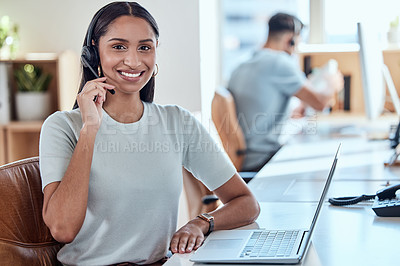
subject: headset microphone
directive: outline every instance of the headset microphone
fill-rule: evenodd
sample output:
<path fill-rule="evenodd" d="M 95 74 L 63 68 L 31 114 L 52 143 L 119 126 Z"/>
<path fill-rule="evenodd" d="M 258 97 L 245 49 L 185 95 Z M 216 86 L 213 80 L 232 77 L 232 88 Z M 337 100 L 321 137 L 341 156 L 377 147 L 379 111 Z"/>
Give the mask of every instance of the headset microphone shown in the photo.
<path fill-rule="evenodd" d="M 82 56 L 81 55 L 81 59 L 83 66 L 89 68 L 91 71 L 96 77 L 97 78 L 99 78 L 98 74 L 95 71 L 90 65 L 91 64 L 88 64 L 87 60 Z M 109 92 L 113 95 L 115 94 L 115 90 L 113 89 L 108 89 Z"/>
<path fill-rule="evenodd" d="M 94 69 L 98 67 L 100 62 L 100 57 L 99 59 L 98 51 L 96 46 L 92 44 L 92 37 L 95 25 L 96 25 L 97 21 L 106 8 L 104 6 L 103 9 L 99 10 L 98 12 L 93 19 L 90 25 L 89 26 L 87 35 L 86 40 L 86 44 L 83 46 L 81 54 L 81 61 L 83 66 L 90 69 L 90 70 L 94 75 L 95 77 L 99 78 L 99 76 Z M 108 90 L 111 94 L 115 94 L 115 90 L 113 89 L 108 89 Z"/>

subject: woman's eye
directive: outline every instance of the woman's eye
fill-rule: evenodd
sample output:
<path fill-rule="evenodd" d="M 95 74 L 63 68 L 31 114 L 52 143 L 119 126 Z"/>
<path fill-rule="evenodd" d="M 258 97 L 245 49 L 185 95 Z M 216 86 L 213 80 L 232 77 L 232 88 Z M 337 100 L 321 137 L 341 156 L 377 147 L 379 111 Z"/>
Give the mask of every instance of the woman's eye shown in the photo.
<path fill-rule="evenodd" d="M 122 50 L 125 49 L 125 46 L 121 45 L 114 45 L 113 48 L 118 50 Z"/>
<path fill-rule="evenodd" d="M 151 49 L 151 47 L 147 46 L 141 46 L 140 45 L 139 50 L 146 51 L 152 50 Z"/>

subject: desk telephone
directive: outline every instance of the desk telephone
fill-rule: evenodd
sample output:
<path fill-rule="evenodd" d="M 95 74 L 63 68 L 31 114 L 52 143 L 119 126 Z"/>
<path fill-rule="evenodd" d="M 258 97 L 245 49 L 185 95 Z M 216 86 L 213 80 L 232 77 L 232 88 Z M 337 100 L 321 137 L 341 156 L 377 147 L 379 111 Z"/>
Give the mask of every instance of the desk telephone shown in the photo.
<path fill-rule="evenodd" d="M 391 148 L 394 149 L 399 145 L 400 141 L 400 121 L 397 126 L 395 131 L 391 133 L 389 137 L 390 143 Z"/>
<path fill-rule="evenodd" d="M 389 137 L 390 143 L 390 147 L 395 150 L 394 151 L 387 162 L 385 162 L 385 166 L 399 166 L 398 160 L 397 160 L 400 154 L 400 122 L 399 122 L 395 131 L 390 133 Z"/>
<path fill-rule="evenodd" d="M 375 198 L 372 208 L 377 216 L 388 217 L 400 217 L 400 198 L 396 196 L 396 191 L 400 189 L 400 184 L 396 184 L 387 187 L 380 190 L 374 195 L 363 195 L 356 197 L 350 197 L 330 198 L 329 201 L 332 205 L 341 206 L 350 205 L 355 204 L 362 201 L 374 199 Z"/>

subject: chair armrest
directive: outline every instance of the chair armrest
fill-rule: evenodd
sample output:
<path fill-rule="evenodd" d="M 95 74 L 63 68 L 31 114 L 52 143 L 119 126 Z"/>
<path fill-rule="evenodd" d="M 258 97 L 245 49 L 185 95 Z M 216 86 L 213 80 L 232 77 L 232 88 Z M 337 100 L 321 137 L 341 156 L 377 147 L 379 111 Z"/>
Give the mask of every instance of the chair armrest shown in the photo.
<path fill-rule="evenodd" d="M 211 195 L 207 195 L 203 197 L 202 198 L 202 203 L 206 205 L 208 205 L 218 200 L 218 198 L 216 195 L 212 194 Z M 247 183 L 258 173 L 256 172 L 239 172 L 239 174 L 245 182 L 246 183 Z"/>
<path fill-rule="evenodd" d="M 246 182 L 244 183 L 248 183 L 257 173 L 258 172 L 239 172 L 239 174 L 243 179 Z"/>
<path fill-rule="evenodd" d="M 218 197 L 216 195 L 212 194 L 211 195 L 207 195 L 203 197 L 202 198 L 202 203 L 206 205 L 210 204 L 218 200 Z"/>

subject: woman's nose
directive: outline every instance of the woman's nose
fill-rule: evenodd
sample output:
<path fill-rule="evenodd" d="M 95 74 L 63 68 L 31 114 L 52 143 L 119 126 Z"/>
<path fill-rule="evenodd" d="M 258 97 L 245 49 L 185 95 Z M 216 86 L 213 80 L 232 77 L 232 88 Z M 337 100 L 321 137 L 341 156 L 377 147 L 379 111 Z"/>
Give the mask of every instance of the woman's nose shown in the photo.
<path fill-rule="evenodd" d="M 140 66 L 141 62 L 140 56 L 137 51 L 133 51 L 128 53 L 127 53 L 125 58 L 124 59 L 123 63 L 128 66 L 132 68 L 133 69 L 139 66 Z"/>

